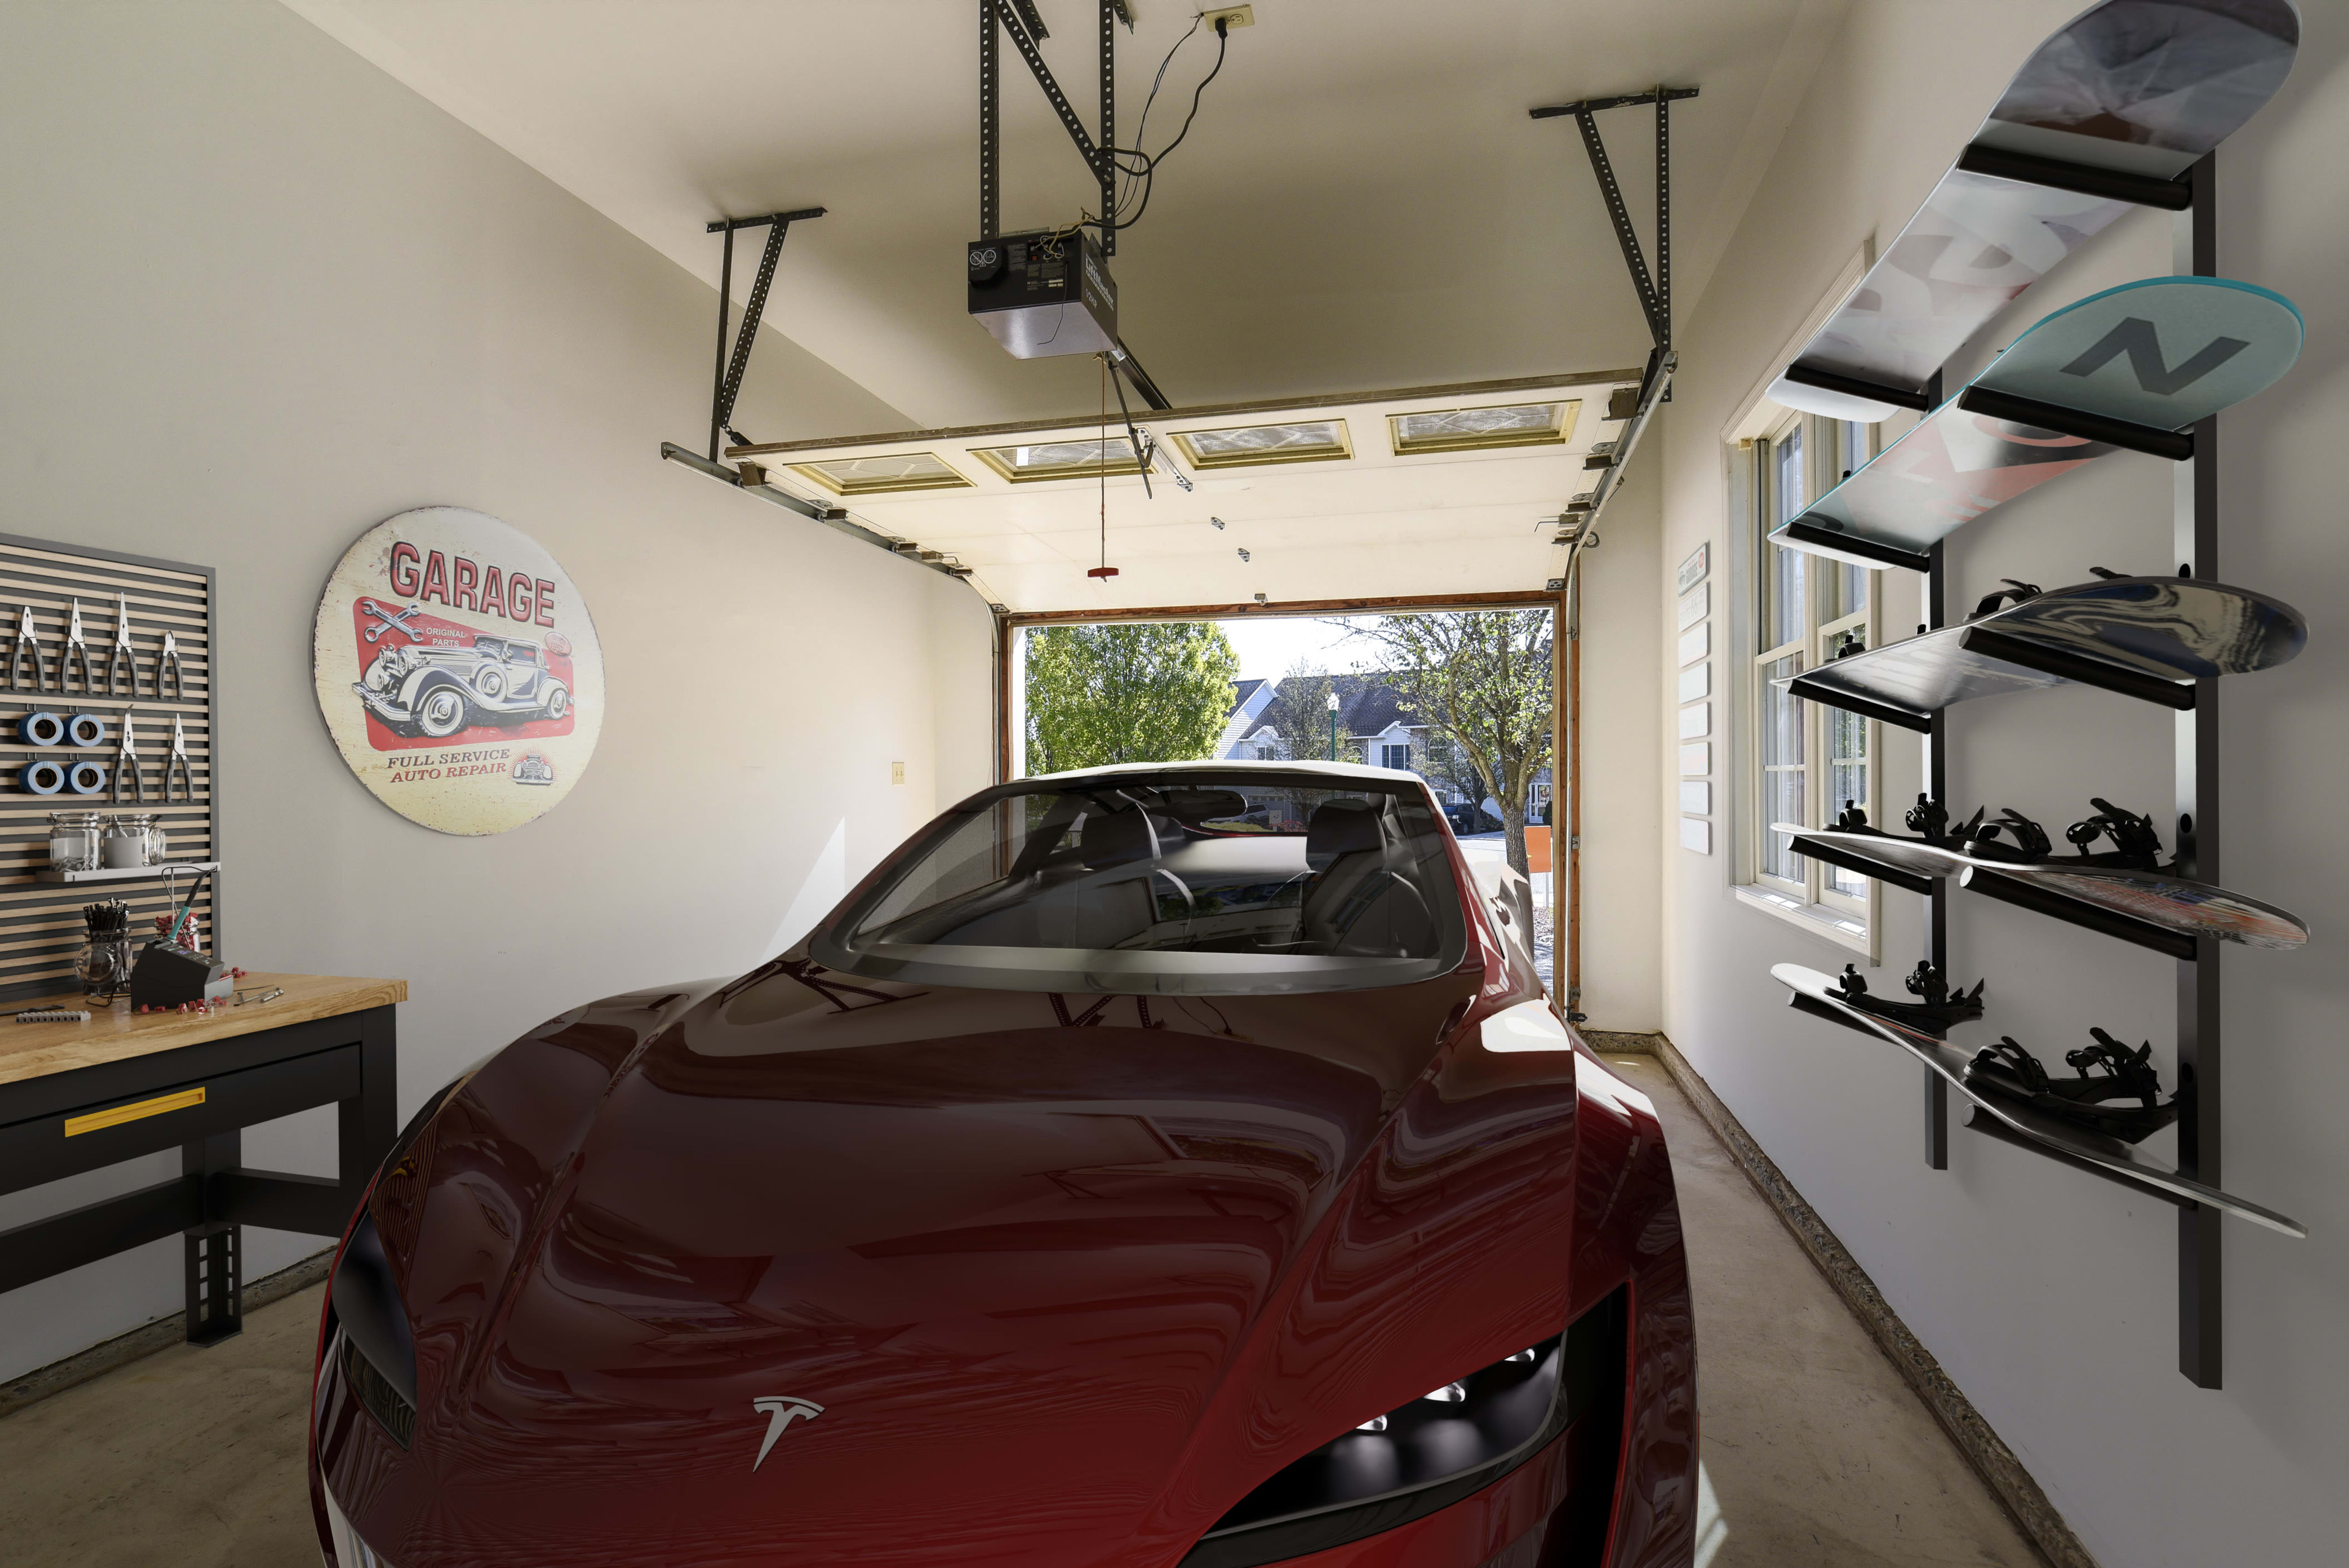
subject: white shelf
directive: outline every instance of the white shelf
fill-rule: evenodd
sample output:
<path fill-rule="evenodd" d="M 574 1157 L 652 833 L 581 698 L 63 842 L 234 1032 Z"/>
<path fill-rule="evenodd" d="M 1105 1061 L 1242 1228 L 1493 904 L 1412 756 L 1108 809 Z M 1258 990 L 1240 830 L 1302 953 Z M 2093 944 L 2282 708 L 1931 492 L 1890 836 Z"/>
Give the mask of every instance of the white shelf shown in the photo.
<path fill-rule="evenodd" d="M 71 884 L 125 882 L 155 879 L 175 872 L 216 872 L 221 868 L 218 861 L 172 862 L 134 868 L 110 868 L 84 871 L 59 871 L 45 868 L 35 872 L 36 882 Z"/>

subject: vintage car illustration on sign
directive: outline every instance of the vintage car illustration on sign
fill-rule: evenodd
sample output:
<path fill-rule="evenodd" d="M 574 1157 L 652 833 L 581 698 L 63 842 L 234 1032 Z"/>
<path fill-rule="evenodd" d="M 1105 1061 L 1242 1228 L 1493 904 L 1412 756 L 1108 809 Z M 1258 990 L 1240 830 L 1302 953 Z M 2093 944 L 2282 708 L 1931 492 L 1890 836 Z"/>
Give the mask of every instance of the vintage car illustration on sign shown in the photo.
<path fill-rule="evenodd" d="M 445 738 L 473 724 L 514 724 L 538 718 L 560 721 L 569 710 L 569 689 L 546 668 L 541 645 L 533 642 L 477 634 L 471 647 L 403 645 L 388 648 L 377 655 L 353 689 L 370 713 L 399 735 Z"/>
<path fill-rule="evenodd" d="M 1315 1568 L 1689 1568 L 1698 1489 L 1692 1305 L 1672 1173 L 1655 1112 L 1551 1011 L 1503 890 L 1480 884 L 1423 780 L 1404 772 L 1335 764 L 1132 765 L 1013 782 L 976 793 L 915 834 L 792 948 L 738 978 L 656 987 L 567 1010 L 458 1078 L 396 1140 L 332 1266 L 311 1412 L 310 1499 L 329 1565 L 466 1568 L 616 1564 L 1242 1568 L 1302 1559 Z"/>

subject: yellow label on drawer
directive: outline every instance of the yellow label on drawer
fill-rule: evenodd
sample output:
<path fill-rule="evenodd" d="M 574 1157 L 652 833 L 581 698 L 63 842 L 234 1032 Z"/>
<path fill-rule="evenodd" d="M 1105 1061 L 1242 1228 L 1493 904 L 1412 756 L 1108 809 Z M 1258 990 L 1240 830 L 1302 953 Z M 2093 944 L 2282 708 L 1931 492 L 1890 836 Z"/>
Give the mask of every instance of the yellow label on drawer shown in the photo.
<path fill-rule="evenodd" d="M 67 1138 L 205 1103 L 206 1088 L 201 1087 L 66 1119 L 63 1134 Z"/>

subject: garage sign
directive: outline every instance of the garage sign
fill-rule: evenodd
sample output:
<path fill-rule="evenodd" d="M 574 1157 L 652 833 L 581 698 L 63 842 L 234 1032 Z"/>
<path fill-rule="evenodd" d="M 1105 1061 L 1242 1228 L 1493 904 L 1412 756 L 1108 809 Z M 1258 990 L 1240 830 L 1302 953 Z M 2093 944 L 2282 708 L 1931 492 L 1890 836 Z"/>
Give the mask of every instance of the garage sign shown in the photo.
<path fill-rule="evenodd" d="M 527 535 L 493 517 L 462 508 L 435 506 L 400 513 L 363 534 L 337 564 L 322 598 L 314 634 L 314 672 L 321 713 L 346 762 L 377 797 L 409 819 L 444 833 L 481 836 L 519 827 L 554 808 L 575 783 L 595 747 L 605 701 L 600 645 L 578 591 L 552 556 Z"/>

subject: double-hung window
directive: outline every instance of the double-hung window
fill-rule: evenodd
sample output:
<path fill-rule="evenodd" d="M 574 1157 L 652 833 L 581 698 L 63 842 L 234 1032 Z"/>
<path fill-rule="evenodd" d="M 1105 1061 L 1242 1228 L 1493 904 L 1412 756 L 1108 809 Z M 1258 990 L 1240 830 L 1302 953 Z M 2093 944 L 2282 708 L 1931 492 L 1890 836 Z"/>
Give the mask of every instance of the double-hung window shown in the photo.
<path fill-rule="evenodd" d="M 1797 905 L 1848 928 L 1869 918 L 1869 880 L 1797 854 L 1777 824 L 1825 827 L 1849 802 L 1873 812 L 1874 723 L 1793 696 L 1779 684 L 1870 640 L 1874 574 L 1869 569 L 1785 548 L 1766 536 L 1801 513 L 1873 452 L 1870 426 L 1797 416 L 1751 445 L 1750 525 L 1754 639 L 1748 711 L 1752 720 L 1747 783 L 1752 808 L 1751 883 L 1775 903 Z"/>

